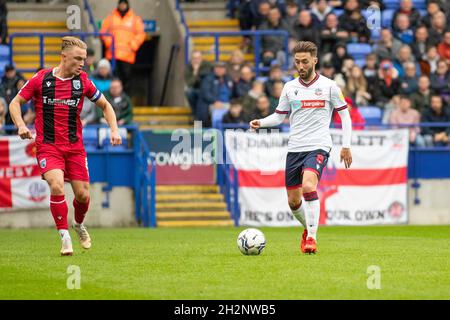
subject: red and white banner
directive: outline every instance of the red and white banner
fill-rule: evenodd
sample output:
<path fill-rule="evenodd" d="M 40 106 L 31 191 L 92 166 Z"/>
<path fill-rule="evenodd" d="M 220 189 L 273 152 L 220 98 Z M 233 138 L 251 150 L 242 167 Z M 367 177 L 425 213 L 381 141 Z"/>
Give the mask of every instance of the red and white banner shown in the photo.
<path fill-rule="evenodd" d="M 351 169 L 345 169 L 344 164 L 340 162 L 340 155 L 342 136 L 342 130 L 330 129 L 334 145 L 327 166 L 322 175 L 318 192 L 321 205 L 320 223 L 330 225 L 362 225 L 406 223 L 408 218 L 407 209 L 407 189 L 408 133 L 407 129 L 375 131 L 353 131 L 351 148 L 353 161 Z M 255 226 L 298 226 L 299 222 L 292 216 L 287 200 L 287 194 L 285 186 L 285 166 L 288 137 L 288 133 L 268 134 L 260 134 L 228 130 L 225 135 L 228 157 L 238 170 L 239 184 L 239 199 L 241 211 L 240 225 Z"/>
<path fill-rule="evenodd" d="M 17 136 L 5 136 L 0 138 L 0 212 L 5 211 L 10 211 L 22 209 L 45 208 L 49 207 L 50 190 L 46 182 L 41 179 L 36 158 L 36 149 L 34 141 L 26 140 L 22 140 Z"/>

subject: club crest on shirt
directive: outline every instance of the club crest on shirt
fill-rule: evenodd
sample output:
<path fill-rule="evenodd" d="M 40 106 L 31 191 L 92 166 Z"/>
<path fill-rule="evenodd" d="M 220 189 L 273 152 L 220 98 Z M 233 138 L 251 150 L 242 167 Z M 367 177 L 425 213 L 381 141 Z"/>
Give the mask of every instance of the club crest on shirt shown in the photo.
<path fill-rule="evenodd" d="M 73 80 L 72 82 L 74 89 L 78 90 L 79 89 L 81 88 L 81 84 L 80 80 Z"/>
<path fill-rule="evenodd" d="M 41 167 L 43 170 L 46 166 L 46 158 L 45 158 L 39 161 L 40 168 Z"/>
<path fill-rule="evenodd" d="M 321 93 L 323 93 L 321 88 L 317 88 L 315 91 L 315 95 L 319 96 L 323 94 Z"/>
<path fill-rule="evenodd" d="M 46 83 L 47 87 L 50 87 L 51 83 L 51 81 L 47 81 Z"/>

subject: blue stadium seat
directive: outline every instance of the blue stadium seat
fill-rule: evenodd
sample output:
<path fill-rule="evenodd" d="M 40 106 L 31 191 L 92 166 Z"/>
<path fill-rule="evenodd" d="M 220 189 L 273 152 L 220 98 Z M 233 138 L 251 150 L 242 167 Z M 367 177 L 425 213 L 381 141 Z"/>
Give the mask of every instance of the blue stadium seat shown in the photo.
<path fill-rule="evenodd" d="M 338 17 L 344 13 L 344 9 L 333 9 L 332 12 Z"/>
<path fill-rule="evenodd" d="M 364 67 L 366 62 L 364 58 L 358 58 L 360 59 L 355 59 L 355 64 L 361 68 L 363 68 Z"/>
<path fill-rule="evenodd" d="M 426 10 L 427 5 L 427 1 L 425 0 L 413 0 L 413 4 L 414 8 L 415 8 L 419 10 L 424 10 L 424 9 Z"/>
<path fill-rule="evenodd" d="M 384 0 L 383 2 L 385 6 L 386 9 L 394 9 L 394 10 L 399 8 L 400 6 L 400 1 L 398 0 Z"/>
<path fill-rule="evenodd" d="M 353 59 L 364 59 L 366 55 L 370 54 L 373 51 L 371 45 L 366 43 L 350 43 L 348 44 L 347 45 L 347 53 L 353 57 Z"/>
<path fill-rule="evenodd" d="M 382 22 L 381 21 L 382 27 L 392 28 L 391 27 L 391 26 L 395 10 L 391 9 L 387 9 L 382 11 L 382 18 L 381 16 Z"/>
<path fill-rule="evenodd" d="M 94 151 L 98 149 L 98 129 L 94 127 L 87 126 L 83 128 L 83 140 L 86 151 Z"/>
<path fill-rule="evenodd" d="M 427 15 L 428 13 L 426 9 L 419 9 L 420 16 L 423 17 Z"/>
<path fill-rule="evenodd" d="M 358 109 L 362 116 L 365 120 L 367 125 L 377 125 L 381 124 L 383 112 L 382 112 L 381 108 L 380 108 L 376 106 L 359 106 Z"/>
<path fill-rule="evenodd" d="M 8 45 L 0 45 L 0 61 L 9 61 L 10 54 L 10 50 Z"/>
<path fill-rule="evenodd" d="M 212 111 L 211 119 L 212 121 L 212 126 L 213 128 L 217 128 L 221 127 L 222 119 L 224 115 L 228 112 L 228 109 L 216 109 Z"/>
<path fill-rule="evenodd" d="M 371 40 L 376 41 L 380 40 L 381 38 L 381 29 L 379 28 L 373 28 L 371 31 Z"/>

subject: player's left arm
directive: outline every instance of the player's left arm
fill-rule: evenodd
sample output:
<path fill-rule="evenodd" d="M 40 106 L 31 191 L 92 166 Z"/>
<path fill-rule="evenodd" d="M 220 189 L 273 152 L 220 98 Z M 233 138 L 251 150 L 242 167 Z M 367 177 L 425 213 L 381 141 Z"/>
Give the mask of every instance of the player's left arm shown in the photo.
<path fill-rule="evenodd" d="M 335 110 L 338 111 L 340 118 L 341 116 L 343 134 L 342 147 L 340 157 L 340 162 L 344 161 L 345 168 L 349 168 L 352 163 L 352 157 L 350 149 L 352 128 L 352 124 L 350 116 L 345 99 L 340 88 L 335 84 L 330 88 L 331 92 L 331 103 Z"/>
<path fill-rule="evenodd" d="M 118 128 L 116 116 L 114 110 L 111 105 L 103 95 L 101 95 L 101 96 L 96 102 L 96 106 L 100 108 L 102 110 L 104 118 L 105 118 L 108 124 L 111 129 L 110 142 L 111 145 L 121 145 L 122 143 L 122 139 L 119 133 Z"/>

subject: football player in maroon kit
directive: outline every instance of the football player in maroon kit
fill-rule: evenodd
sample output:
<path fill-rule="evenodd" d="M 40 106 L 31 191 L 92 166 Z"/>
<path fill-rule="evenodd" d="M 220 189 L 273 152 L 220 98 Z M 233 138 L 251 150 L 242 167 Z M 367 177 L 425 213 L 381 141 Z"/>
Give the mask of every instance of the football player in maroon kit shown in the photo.
<path fill-rule="evenodd" d="M 91 81 L 83 70 L 84 62 L 87 56 L 87 45 L 78 38 L 68 36 L 62 38 L 61 63 L 55 68 L 40 70 L 26 83 L 11 102 L 9 108 L 13 120 L 22 139 L 33 139 L 32 134 L 23 121 L 21 114 L 21 105 L 33 98 L 36 114 L 35 126 L 36 134 L 35 140 L 37 151 L 37 159 L 42 176 L 48 183 L 51 191 L 50 202 L 50 209 L 62 241 L 61 255 L 65 256 L 73 254 L 72 242 L 68 230 L 68 206 L 65 198 L 64 187 L 64 181 L 70 182 L 75 196 L 73 203 L 75 215 L 73 226 L 78 236 L 81 246 L 85 249 L 91 248 L 91 239 L 83 222 L 90 203 L 88 165 L 82 137 L 82 125 L 80 119 L 80 114 L 85 96 L 103 110 L 104 116 L 111 128 L 110 141 L 111 145 L 120 145 L 122 142 L 113 108 Z"/>

